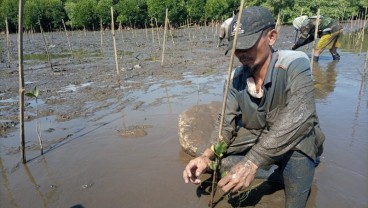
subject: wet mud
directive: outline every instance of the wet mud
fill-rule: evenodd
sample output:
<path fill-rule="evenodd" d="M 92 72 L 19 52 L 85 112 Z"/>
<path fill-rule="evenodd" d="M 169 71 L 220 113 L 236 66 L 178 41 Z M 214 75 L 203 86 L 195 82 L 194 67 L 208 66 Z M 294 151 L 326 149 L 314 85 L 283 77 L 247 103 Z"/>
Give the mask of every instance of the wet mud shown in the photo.
<path fill-rule="evenodd" d="M 47 34 L 52 60 L 52 69 L 46 58 L 41 34 L 29 34 L 25 36 L 25 54 L 27 59 L 24 64 L 25 90 L 30 92 L 36 85 L 41 90 L 37 104 L 32 98 L 25 97 L 25 132 L 27 165 L 20 164 L 18 110 L 18 70 L 16 60 L 16 35 L 11 36 L 12 44 L 10 68 L 5 52 L 0 57 L 0 182 L 0 207 L 206 207 L 209 200 L 209 188 L 206 182 L 199 187 L 183 183 L 182 170 L 191 157 L 180 149 L 178 138 L 178 119 L 180 113 L 193 106 L 222 100 L 222 92 L 230 57 L 224 55 L 226 46 L 217 47 L 216 27 L 176 29 L 166 39 L 164 61 L 161 65 L 163 30 L 133 30 L 117 32 L 119 79 L 115 67 L 112 37 L 108 30 L 103 33 L 102 50 L 99 32 L 74 31 L 70 36 L 74 53 L 70 55 L 66 37 L 63 32 Z M 327 138 L 321 164 L 317 169 L 307 207 L 366 207 L 368 190 L 367 140 L 368 106 L 366 80 L 361 80 L 367 47 L 359 54 L 347 47 L 340 50 L 341 61 L 333 61 L 327 50 L 322 54 L 319 62 L 313 66 L 313 77 L 315 81 L 317 109 L 322 128 Z M 264 183 L 248 195 L 225 195 L 219 190 L 216 195 L 218 202 L 217 207 L 284 207 L 284 194 L 281 188 Z M 280 37 L 275 47 L 281 49 L 291 48 L 295 33 L 291 27 L 285 26 L 280 29 Z M 36 127 L 40 125 L 45 154 L 40 156 Z M 310 45 L 300 49 L 310 54 Z M 6 46 L 3 34 L 0 38 L 1 46 Z M 203 180 L 209 179 L 210 175 L 204 175 Z M 236 59 L 233 66 L 240 65 Z"/>

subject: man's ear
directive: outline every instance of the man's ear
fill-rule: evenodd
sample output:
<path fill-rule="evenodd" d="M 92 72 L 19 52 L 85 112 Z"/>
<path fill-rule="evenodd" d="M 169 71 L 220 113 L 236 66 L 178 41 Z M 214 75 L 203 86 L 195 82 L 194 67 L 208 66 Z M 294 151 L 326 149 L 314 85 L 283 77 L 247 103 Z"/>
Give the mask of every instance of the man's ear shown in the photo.
<path fill-rule="evenodd" d="M 272 46 L 274 46 L 272 45 L 276 42 L 278 35 L 278 34 L 276 30 L 277 29 L 273 29 L 269 31 L 268 34 L 269 45 Z"/>

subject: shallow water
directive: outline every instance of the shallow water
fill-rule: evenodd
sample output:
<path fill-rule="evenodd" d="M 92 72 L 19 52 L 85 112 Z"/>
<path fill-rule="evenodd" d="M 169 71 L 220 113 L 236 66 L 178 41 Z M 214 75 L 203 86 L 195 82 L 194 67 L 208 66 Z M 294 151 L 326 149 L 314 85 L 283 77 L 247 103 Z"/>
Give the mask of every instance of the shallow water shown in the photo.
<path fill-rule="evenodd" d="M 25 165 L 19 164 L 19 132 L 15 131 L 0 140 L 0 207 L 70 207 L 74 206 L 89 207 L 207 207 L 209 197 L 198 191 L 196 186 L 183 183 L 182 171 L 190 157 L 181 151 L 178 139 L 178 115 L 193 105 L 206 104 L 212 101 L 222 101 L 222 91 L 225 75 L 194 75 L 189 72 L 184 74 L 184 78 L 179 80 L 160 80 L 150 77 L 140 82 L 150 84 L 149 88 L 126 93 L 121 88 L 121 95 L 103 102 L 114 103 L 110 107 L 96 112 L 90 115 L 63 122 L 57 121 L 55 116 L 42 117 L 38 120 L 42 125 L 42 137 L 46 139 L 45 144 L 52 148 L 47 150 L 45 156 L 39 156 L 36 130 L 37 120 L 26 122 L 27 142 L 27 159 L 31 160 Z M 340 61 L 334 63 L 328 52 L 323 53 L 319 62 L 313 68 L 316 89 L 317 109 L 322 128 L 326 136 L 325 148 L 321 163 L 316 172 L 308 207 L 368 207 L 368 181 L 368 101 L 366 80 L 362 80 L 362 71 L 366 54 L 358 54 L 342 50 Z M 118 135 L 118 130 L 136 125 L 149 125 L 153 127 L 145 129 L 147 136 L 134 138 L 124 138 Z M 270 195 L 264 195 L 256 207 L 284 207 L 282 190 Z M 123 100 L 131 100 L 122 111 L 117 104 Z M 230 207 L 225 198 L 217 207 Z M 86 103 L 87 108 L 96 103 Z M 287 40 L 279 40 L 286 44 Z"/>

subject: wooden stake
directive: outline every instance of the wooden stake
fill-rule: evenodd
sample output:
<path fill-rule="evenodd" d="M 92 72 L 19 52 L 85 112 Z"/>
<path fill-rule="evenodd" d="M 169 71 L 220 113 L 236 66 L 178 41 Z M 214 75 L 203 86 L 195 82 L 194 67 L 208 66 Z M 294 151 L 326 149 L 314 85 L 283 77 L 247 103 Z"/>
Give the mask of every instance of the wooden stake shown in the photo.
<path fill-rule="evenodd" d="M 20 139 L 21 157 L 21 161 L 24 165 L 26 163 L 25 150 L 25 142 L 24 121 L 24 83 L 23 62 L 23 8 L 24 4 L 23 0 L 19 0 L 19 4 L 18 23 L 19 27 L 18 28 L 18 57 L 19 79 L 19 111 L 20 133 Z"/>
<path fill-rule="evenodd" d="M 368 50 L 367 50 L 365 62 L 362 74 L 362 82 L 366 81 L 365 80 L 366 74 L 367 74 L 368 66 Z"/>
<path fill-rule="evenodd" d="M 281 26 L 281 11 L 279 11 L 276 24 L 276 30 L 278 34 L 279 34 L 279 33 Z"/>
<path fill-rule="evenodd" d="M 148 32 L 146 22 L 145 23 L 145 31 L 146 37 L 146 41 L 148 41 Z"/>
<path fill-rule="evenodd" d="M 115 59 L 116 68 L 117 78 L 117 83 L 120 89 L 120 72 L 119 68 L 117 55 L 116 42 L 115 34 L 114 23 L 114 13 L 112 5 L 111 7 L 111 29 L 113 40 L 114 51 Z"/>
<path fill-rule="evenodd" d="M 7 54 L 8 60 L 7 58 L 8 64 L 8 68 L 12 67 L 11 66 L 11 62 L 10 47 L 10 40 L 9 35 L 8 20 L 6 16 L 5 20 L 6 28 L 6 34 L 7 50 Z"/>
<path fill-rule="evenodd" d="M 318 37 L 319 22 L 320 20 L 320 9 L 318 9 L 317 14 L 316 24 L 315 28 L 315 32 L 314 37 L 315 37 L 313 43 L 312 49 L 311 62 L 310 69 L 311 67 L 311 72 L 313 72 L 313 66 L 314 50 L 315 44 Z"/>
<path fill-rule="evenodd" d="M 154 27 L 153 23 L 153 19 L 151 17 L 151 22 L 150 26 L 151 24 L 152 38 L 152 43 L 156 42 L 155 41 L 154 36 L 154 32 L 153 25 Z"/>
<path fill-rule="evenodd" d="M 103 29 L 102 18 L 100 18 L 100 44 L 101 52 L 102 56 L 104 56 L 103 45 Z"/>
<path fill-rule="evenodd" d="M 225 90 L 223 100 L 221 115 L 218 135 L 217 142 L 219 142 L 223 140 L 222 132 L 224 120 L 224 116 L 225 112 L 227 99 L 229 88 L 230 82 L 233 66 L 234 59 L 236 46 L 238 37 L 238 33 L 240 24 L 236 24 L 235 33 L 232 49 L 231 51 L 230 62 L 228 70 L 227 75 Z M 213 179 L 212 184 L 211 195 L 210 204 L 212 208 L 214 205 L 215 186 L 216 178 L 216 174 L 217 170 L 215 170 L 213 174 Z M 241 3 L 237 20 L 238 23 L 240 22 L 244 6 L 244 0 L 241 0 Z"/>
<path fill-rule="evenodd" d="M 62 18 L 62 22 L 64 29 L 67 39 L 70 53 L 73 57 L 72 47 L 70 42 L 69 37 L 65 23 L 63 19 Z"/>
<path fill-rule="evenodd" d="M 50 65 L 51 70 L 53 70 L 53 66 L 50 54 L 48 48 L 48 43 L 46 37 L 45 37 L 43 29 L 39 18 L 38 20 L 40 27 L 40 29 L 43 39 L 45 47 L 46 52 L 47 54 L 47 58 Z"/>
<path fill-rule="evenodd" d="M 362 35 L 361 33 L 361 41 L 359 53 L 363 52 L 362 51 L 362 49 L 364 41 L 365 30 L 367 19 L 366 15 L 367 13 L 367 6 L 365 9 L 365 14 L 363 22 L 363 25 L 361 31 Z"/>
<path fill-rule="evenodd" d="M 157 18 L 155 18 L 156 28 L 157 34 L 158 44 L 160 45 L 161 44 L 160 41 L 159 34 L 159 30 Z"/>
<path fill-rule="evenodd" d="M 163 66 L 164 58 L 165 47 L 166 39 L 167 24 L 168 16 L 168 9 L 166 8 L 165 23 L 164 33 L 163 42 L 162 55 L 161 66 Z"/>

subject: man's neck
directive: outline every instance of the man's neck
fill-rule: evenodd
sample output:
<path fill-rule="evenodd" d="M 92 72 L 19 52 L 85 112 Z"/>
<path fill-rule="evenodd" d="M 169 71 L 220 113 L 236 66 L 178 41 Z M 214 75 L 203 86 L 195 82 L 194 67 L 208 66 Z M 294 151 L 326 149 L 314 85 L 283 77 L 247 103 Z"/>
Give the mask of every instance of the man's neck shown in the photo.
<path fill-rule="evenodd" d="M 265 78 L 268 71 L 269 64 L 272 56 L 272 53 L 270 53 L 270 54 L 263 64 L 262 64 L 258 70 L 256 70 L 253 76 L 254 80 L 256 84 L 256 90 L 258 93 L 263 84 Z"/>

